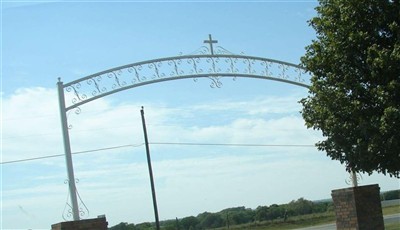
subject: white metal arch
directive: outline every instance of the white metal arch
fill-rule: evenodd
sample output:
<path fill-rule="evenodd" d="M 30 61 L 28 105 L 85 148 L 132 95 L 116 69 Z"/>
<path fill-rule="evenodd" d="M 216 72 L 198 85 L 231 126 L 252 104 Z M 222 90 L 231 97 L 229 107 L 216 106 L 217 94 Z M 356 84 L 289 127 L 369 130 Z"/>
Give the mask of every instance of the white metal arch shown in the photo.
<path fill-rule="evenodd" d="M 74 109 L 76 113 L 80 113 L 80 106 L 100 98 L 126 90 L 150 84 L 182 79 L 188 79 L 207 78 L 211 80 L 210 86 L 214 88 L 218 88 L 222 87 L 221 79 L 229 77 L 234 78 L 240 77 L 247 78 L 253 78 L 277 81 L 302 87 L 309 88 L 310 80 L 310 76 L 303 68 L 298 65 L 282 61 L 259 57 L 233 54 L 219 46 L 214 50 L 212 44 L 217 42 L 209 38 L 209 40 L 203 41 L 210 44 L 210 49 L 204 46 L 201 49 L 200 54 L 176 56 L 156 59 L 129 64 L 99 72 L 64 84 L 61 79 L 57 82 L 64 146 L 68 177 L 68 183 L 71 202 L 69 214 L 73 216 L 73 220 L 79 220 L 83 210 L 79 208 L 78 203 L 73 167 L 67 117 L 67 112 Z M 67 102 L 66 98 L 71 98 Z"/>

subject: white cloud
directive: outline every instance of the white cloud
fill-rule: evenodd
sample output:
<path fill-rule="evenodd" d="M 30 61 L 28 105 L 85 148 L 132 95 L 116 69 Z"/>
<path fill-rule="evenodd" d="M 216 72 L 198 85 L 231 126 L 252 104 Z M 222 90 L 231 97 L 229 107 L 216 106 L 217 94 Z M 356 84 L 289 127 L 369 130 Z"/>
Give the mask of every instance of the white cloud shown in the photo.
<path fill-rule="evenodd" d="M 2 161 L 16 160 L 53 154 L 58 154 L 62 153 L 61 139 L 59 137 L 61 133 L 59 123 L 56 104 L 56 99 L 53 91 L 41 88 L 27 89 L 17 91 L 16 94 L 3 100 L 2 137 Z"/>
<path fill-rule="evenodd" d="M 312 199 L 329 198 L 331 188 L 346 187 L 344 181 L 347 175 L 339 162 L 333 162 L 314 148 L 304 147 L 257 147 L 156 145 L 152 144 L 151 151 L 161 219 L 195 215 L 204 211 L 217 211 L 224 208 L 242 205 L 253 208 L 274 203 L 282 203 L 301 197 Z M 72 151 L 92 150 L 107 147 L 134 144 L 139 146 L 113 149 L 104 151 L 73 155 L 76 178 L 80 181 L 77 186 L 82 198 L 88 207 L 92 217 L 105 213 L 111 226 L 123 221 L 133 222 L 152 221 L 153 214 L 144 146 L 139 103 L 121 103 L 116 100 L 100 99 L 82 107 L 82 114 L 69 113 L 68 120 L 73 127 L 70 131 Z M 158 103 L 146 103 L 145 112 L 150 142 L 222 143 L 231 144 L 298 144 L 305 145 L 312 144 L 320 138 L 320 133 L 305 128 L 303 120 L 297 112 L 298 106 L 293 100 L 294 94 L 287 97 L 256 97 L 246 102 L 234 100 L 171 107 Z M 63 183 L 66 178 L 65 162 L 62 157 L 28 162 L 3 165 L 3 201 L 4 219 L 5 227 L 20 217 L 19 228 L 46 228 L 60 220 L 68 189 Z M 20 89 L 3 100 L 3 142 L 2 157 L 5 161 L 63 153 L 56 90 L 41 88 Z M 382 189 L 391 188 L 398 181 L 379 176 L 367 178 L 368 183 L 384 182 Z M 25 213 L 34 213 L 35 217 L 44 216 L 48 217 L 40 220 Z"/>
<path fill-rule="evenodd" d="M 218 112 L 231 111 L 242 112 L 249 115 L 262 115 L 278 113 L 280 114 L 287 113 L 298 113 L 302 107 L 297 102 L 303 95 L 289 95 L 285 97 L 273 96 L 265 96 L 257 97 L 250 101 L 244 100 L 238 101 L 234 101 L 227 99 L 223 100 L 219 100 L 207 104 L 195 105 L 190 107 L 190 110 L 200 111 L 204 111 L 211 112 L 209 111 Z"/>
<path fill-rule="evenodd" d="M 187 117 L 194 117 L 201 113 L 216 114 L 216 116 L 233 113 L 244 108 L 239 100 L 235 105 L 235 101 L 206 104 L 199 104 L 183 108 L 172 108 L 149 105 L 146 109 L 146 118 L 148 125 L 148 130 L 152 140 L 163 141 L 208 142 L 228 143 L 301 144 L 308 140 L 299 140 L 307 131 L 304 126 L 301 118 L 292 114 L 278 118 L 267 120 L 261 116 L 254 116 L 254 114 L 266 114 L 262 112 L 256 112 L 255 110 L 258 99 L 246 103 L 253 115 L 249 117 L 242 113 L 224 123 L 224 116 L 221 124 L 205 125 L 206 119 L 201 122 L 185 123 Z M 5 98 L 4 102 L 3 137 L 3 161 L 13 160 L 46 155 L 59 154 L 63 152 L 57 96 L 56 90 L 41 88 L 19 89 L 15 94 Z M 143 142 L 142 125 L 139 110 L 139 104 L 123 104 L 115 106 L 105 99 L 99 99 L 82 108 L 81 114 L 77 115 L 70 111 L 68 115 L 68 122 L 73 128 L 69 130 L 71 140 L 72 152 L 126 144 L 135 144 Z M 289 99 L 263 98 L 261 104 L 265 102 L 269 106 L 257 106 L 263 108 L 267 107 L 275 111 L 274 107 L 279 108 Z M 290 113 L 296 109 L 283 109 Z M 178 114 L 176 110 L 186 111 Z M 287 97 L 292 101 L 293 97 Z M 29 147 L 21 149 L 21 146 Z"/>

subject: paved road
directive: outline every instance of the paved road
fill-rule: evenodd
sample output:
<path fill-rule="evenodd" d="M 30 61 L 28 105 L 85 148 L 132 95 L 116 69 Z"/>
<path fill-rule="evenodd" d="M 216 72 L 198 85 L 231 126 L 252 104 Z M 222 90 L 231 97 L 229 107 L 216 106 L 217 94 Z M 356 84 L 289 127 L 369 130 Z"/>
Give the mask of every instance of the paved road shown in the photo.
<path fill-rule="evenodd" d="M 334 223 L 330 223 L 332 224 L 328 224 L 316 226 L 305 228 L 297 229 L 300 230 L 336 230 L 336 224 Z M 384 216 L 384 220 L 385 224 L 392 223 L 400 223 L 400 213 L 395 214 L 389 215 Z"/>
<path fill-rule="evenodd" d="M 298 229 L 299 230 L 318 230 L 316 229 L 321 230 L 336 230 L 336 223 L 331 223 L 333 224 L 328 224 L 315 226 L 311 227 Z"/>
<path fill-rule="evenodd" d="M 400 223 L 400 213 L 396 213 L 398 214 L 395 214 L 384 216 L 384 220 L 385 224 L 394 223 Z"/>

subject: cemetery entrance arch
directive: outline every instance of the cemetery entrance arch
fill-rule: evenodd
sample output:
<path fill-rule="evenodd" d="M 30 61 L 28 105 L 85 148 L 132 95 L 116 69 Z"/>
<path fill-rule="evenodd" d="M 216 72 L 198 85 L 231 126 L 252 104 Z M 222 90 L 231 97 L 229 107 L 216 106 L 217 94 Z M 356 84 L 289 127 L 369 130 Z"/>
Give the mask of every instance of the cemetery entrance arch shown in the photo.
<path fill-rule="evenodd" d="M 80 106 L 100 98 L 126 90 L 146 85 L 175 80 L 186 79 L 194 79 L 205 78 L 210 80 L 212 88 L 218 88 L 222 87 L 222 78 L 229 78 L 235 79 L 239 77 L 248 78 L 253 78 L 277 81 L 303 87 L 308 88 L 310 83 L 310 76 L 303 68 L 298 65 L 282 61 L 259 57 L 234 54 L 219 46 L 212 47 L 218 41 L 212 40 L 210 34 L 209 39 L 204 41 L 210 46 L 202 46 L 195 54 L 175 56 L 144 61 L 126 65 L 110 69 L 75 80 L 68 83 L 63 83 L 59 78 L 58 84 L 59 105 L 61 117 L 64 148 L 67 168 L 69 190 L 71 201 L 72 216 L 74 220 L 79 220 L 81 211 L 78 206 L 76 188 L 73 167 L 67 117 L 67 111 L 75 111 L 78 115 L 81 111 Z"/>

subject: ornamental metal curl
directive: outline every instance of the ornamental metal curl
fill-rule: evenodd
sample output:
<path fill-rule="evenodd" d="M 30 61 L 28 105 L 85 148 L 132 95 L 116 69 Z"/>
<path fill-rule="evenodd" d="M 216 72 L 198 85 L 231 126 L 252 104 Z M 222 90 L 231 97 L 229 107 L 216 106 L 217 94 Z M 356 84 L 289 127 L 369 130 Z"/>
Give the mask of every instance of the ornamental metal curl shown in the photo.
<path fill-rule="evenodd" d="M 159 82 L 191 78 L 196 81 L 199 78 L 207 78 L 211 80 L 210 87 L 215 88 L 219 88 L 223 86 L 221 79 L 225 77 L 229 77 L 235 79 L 239 77 L 264 79 L 283 82 L 308 88 L 310 83 L 310 75 L 300 66 L 290 63 L 271 59 L 244 55 L 235 55 L 224 49 L 216 49 L 215 54 L 204 54 L 202 50 L 200 54 L 176 56 L 145 61 L 126 65 L 107 70 L 81 78 L 63 85 L 64 92 L 70 100 L 66 102 L 66 109 L 67 111 L 94 100 L 114 93 L 136 87 Z"/>
<path fill-rule="evenodd" d="M 73 219 L 73 208 L 71 204 L 69 202 L 70 192 L 68 192 L 67 197 L 64 208 L 62 213 L 62 217 L 65 221 L 69 221 Z M 79 207 L 79 216 L 82 217 L 88 217 L 89 215 L 89 210 L 86 205 L 83 201 L 79 194 L 77 190 L 76 189 L 76 193 L 80 202 Z M 64 182 L 64 184 L 69 184 L 70 182 L 67 178 Z M 79 179 L 77 179 L 76 178 L 75 183 L 79 183 Z"/>
<path fill-rule="evenodd" d="M 352 185 L 354 186 L 353 182 L 355 181 L 358 184 L 361 180 L 362 182 L 363 178 L 361 174 L 359 173 L 350 173 L 348 178 L 345 179 L 345 183 L 348 185 Z"/>

